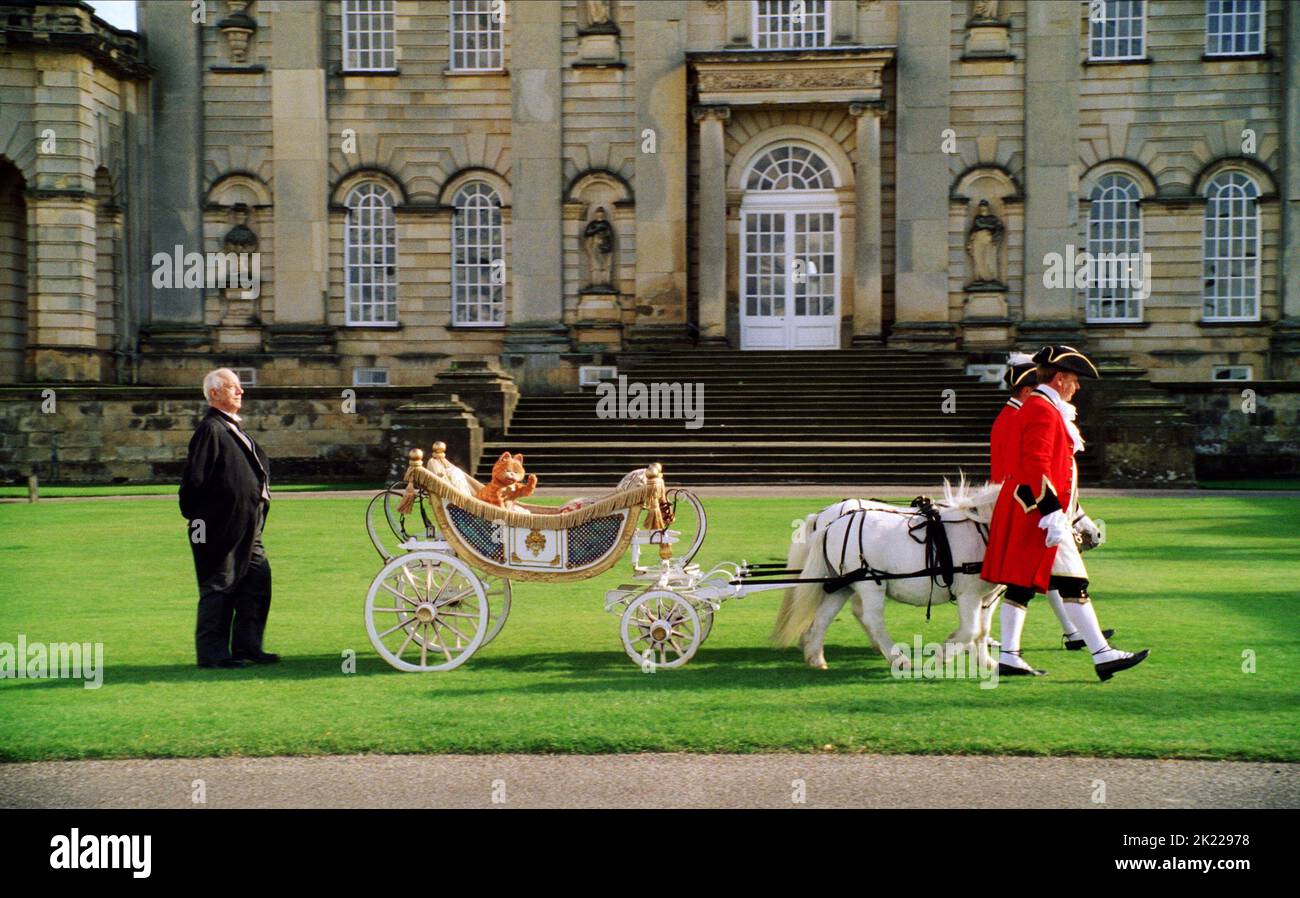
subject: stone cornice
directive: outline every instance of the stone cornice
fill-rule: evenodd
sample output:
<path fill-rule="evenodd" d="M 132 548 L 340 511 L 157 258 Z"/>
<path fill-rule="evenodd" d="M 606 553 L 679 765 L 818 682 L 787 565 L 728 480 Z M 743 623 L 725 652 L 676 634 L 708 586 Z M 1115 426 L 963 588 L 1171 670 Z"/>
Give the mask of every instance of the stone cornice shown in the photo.
<path fill-rule="evenodd" d="M 92 8 L 74 0 L 19 0 L 0 8 L 0 47 L 20 47 L 81 53 L 119 78 L 146 80 L 154 74 L 154 69 L 145 62 L 143 39 L 136 33 L 115 28 L 93 14 Z"/>
<path fill-rule="evenodd" d="M 784 104 L 870 102 L 882 99 L 882 72 L 896 58 L 893 46 L 790 50 L 741 49 L 687 53 L 688 64 L 695 74 L 698 103 L 702 106 L 738 106 Z"/>

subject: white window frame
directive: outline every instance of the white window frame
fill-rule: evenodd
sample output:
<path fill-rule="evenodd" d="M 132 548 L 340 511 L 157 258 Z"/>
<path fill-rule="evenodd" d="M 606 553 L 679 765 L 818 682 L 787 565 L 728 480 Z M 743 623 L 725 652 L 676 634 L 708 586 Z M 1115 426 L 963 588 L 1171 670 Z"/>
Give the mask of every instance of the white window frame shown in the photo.
<path fill-rule="evenodd" d="M 449 50 L 448 71 L 459 73 L 496 72 L 504 71 L 504 15 L 501 22 L 491 22 L 493 0 L 451 0 L 449 8 Z M 481 23 L 475 18 L 484 15 L 488 17 L 489 27 L 485 29 L 477 27 Z M 481 46 L 482 41 L 471 42 L 470 37 L 485 35 L 487 46 Z M 469 28 L 470 23 L 476 27 Z"/>
<path fill-rule="evenodd" d="M 502 328 L 506 325 L 506 312 L 505 301 L 508 276 L 503 262 L 501 284 L 491 284 L 492 262 L 505 259 L 505 232 L 500 193 L 487 181 L 473 180 L 460 186 L 453 197 L 451 275 L 452 327 Z M 481 296 L 484 286 L 489 288 L 488 308 L 495 311 L 499 310 L 499 315 L 493 314 L 493 320 L 461 320 L 468 305 L 482 306 L 484 302 Z M 486 269 L 481 262 L 459 262 L 462 247 L 487 247 L 489 259 Z M 495 220 L 468 222 L 463 216 L 484 208 L 494 209 Z M 479 242 L 465 244 L 467 233 L 481 234 L 486 228 L 490 238 L 486 244 Z M 462 289 L 476 294 L 479 298 L 463 301 L 461 295 Z M 467 195 L 472 192 L 472 199 L 489 198 L 489 203 L 467 202 Z M 490 239 L 494 231 L 496 239 Z"/>
<path fill-rule="evenodd" d="M 253 367 L 235 367 L 230 369 L 239 379 L 241 386 L 257 386 L 257 369 Z"/>
<path fill-rule="evenodd" d="M 1091 195 L 1085 244 L 1089 256 L 1094 262 L 1093 274 L 1099 279 L 1107 271 L 1100 263 L 1101 254 L 1119 252 L 1117 244 L 1125 243 L 1124 253 L 1135 253 L 1140 259 L 1144 244 L 1143 219 L 1140 203 L 1141 189 L 1135 178 L 1121 172 L 1111 172 L 1100 177 Z M 1105 295 L 1102 286 L 1090 281 L 1084 291 L 1086 323 L 1142 323 L 1144 314 L 1141 292 L 1131 284 L 1126 288 L 1115 288 L 1110 295 Z M 1133 217 L 1109 219 L 1113 228 L 1120 223 L 1135 229 L 1137 236 L 1127 235 L 1122 241 L 1116 237 L 1094 239 L 1093 220 L 1099 208 L 1113 207 L 1113 202 L 1106 201 L 1098 195 L 1117 189 L 1113 183 L 1121 179 L 1126 182 L 1132 197 Z M 1104 302 L 1123 303 L 1126 309 L 1136 309 L 1136 313 L 1121 316 L 1093 314 L 1094 302 L 1099 310 Z M 1151 271 L 1143 271 L 1143 278 L 1151 278 Z"/>
<path fill-rule="evenodd" d="M 1247 365 L 1214 365 L 1211 371 L 1211 380 L 1215 382 L 1241 382 L 1254 380 L 1253 371 L 1253 366 Z M 1217 377 L 1220 372 L 1225 372 L 1230 374 L 1239 373 L 1244 376 Z"/>
<path fill-rule="evenodd" d="M 342 0 L 342 72 L 383 72 L 396 70 L 396 49 L 395 0 Z"/>
<path fill-rule="evenodd" d="M 1206 0 L 1205 29 L 1206 35 L 1205 52 L 1207 57 L 1228 58 L 1239 56 L 1259 55 L 1265 52 L 1266 46 L 1265 38 L 1267 9 L 1265 0 Z M 1222 49 L 1225 38 L 1230 42 L 1239 35 L 1245 35 L 1248 44 L 1255 44 L 1242 50 L 1231 49 L 1227 50 Z M 1257 29 L 1237 31 L 1234 26 L 1240 21 L 1238 16 L 1243 17 L 1247 24 L 1252 16 L 1257 17 Z M 1237 5 L 1258 3 L 1258 10 L 1236 9 Z M 1216 16 L 1221 28 L 1217 32 L 1211 30 L 1211 22 Z M 1228 22 L 1232 22 L 1233 30 L 1226 31 L 1221 27 Z M 1213 39 L 1217 39 L 1220 48 L 1212 49 Z"/>
<path fill-rule="evenodd" d="M 364 387 L 385 386 L 390 386 L 389 369 L 385 367 L 354 367 L 353 372 L 352 385 Z M 380 376 L 382 380 L 367 379 L 366 378 Z"/>
<path fill-rule="evenodd" d="M 1207 183 L 1205 193 L 1207 201 L 1203 217 L 1202 246 L 1202 322 L 1256 322 L 1261 320 L 1261 296 L 1260 285 L 1262 240 L 1260 228 L 1259 185 L 1253 177 L 1241 170 L 1228 169 L 1217 174 Z M 1224 256 L 1210 254 L 1208 246 L 1210 223 L 1224 220 L 1216 217 L 1211 219 L 1210 212 L 1220 200 L 1215 191 L 1215 186 L 1221 179 L 1230 178 L 1234 175 L 1244 179 L 1254 193 L 1247 198 L 1253 210 L 1253 216 L 1226 219 L 1229 225 L 1236 220 L 1253 222 L 1254 257 L 1245 254 Z M 1248 315 L 1205 314 L 1206 302 L 1214 301 L 1216 311 L 1225 303 L 1230 306 L 1233 297 L 1211 297 L 1207 291 L 1210 265 L 1215 262 L 1253 259 L 1253 276 L 1243 279 L 1252 286 L 1253 313 Z M 1218 237 L 1216 232 L 1216 240 L 1234 240 L 1233 234 L 1230 226 L 1228 238 Z M 1216 271 L 1215 286 L 1223 282 Z"/>
<path fill-rule="evenodd" d="M 1101 21 L 1094 21 L 1089 15 L 1088 50 L 1088 60 L 1098 62 L 1144 60 L 1146 56 L 1147 18 L 1147 0 L 1103 0 L 1103 15 Z M 1137 22 L 1140 28 L 1140 42 L 1136 54 L 1120 55 L 1105 55 L 1108 42 L 1113 42 L 1112 46 L 1117 48 L 1121 37 L 1095 33 L 1098 29 L 1111 20 Z M 1128 4 L 1139 4 L 1140 14 L 1136 16 L 1128 15 L 1112 19 L 1110 12 L 1113 6 L 1121 3 Z M 1098 41 L 1103 55 L 1097 54 Z M 1132 38 L 1131 33 L 1125 37 L 1126 41 Z M 1125 10 L 1131 10 L 1132 6 L 1125 6 Z"/>
<path fill-rule="evenodd" d="M 345 200 L 347 208 L 344 226 L 344 259 L 345 313 L 347 326 L 394 327 L 398 325 L 398 250 L 393 193 L 378 181 L 362 181 L 349 191 Z M 392 264 L 352 261 L 354 248 L 359 256 L 367 250 L 372 255 L 378 249 L 386 255 L 391 248 Z M 364 212 L 372 215 L 375 207 L 382 207 L 384 211 L 378 224 L 358 220 Z M 368 278 L 363 274 L 355 286 L 352 273 L 355 267 L 371 271 L 372 277 Z M 382 299 L 374 299 L 374 290 L 382 290 L 385 295 Z M 382 315 L 374 315 L 375 307 L 385 307 Z M 377 228 L 382 232 L 377 241 L 374 232 Z M 373 277 L 374 273 L 381 273 L 381 277 Z"/>
<path fill-rule="evenodd" d="M 830 10 L 826 0 L 804 0 L 804 26 L 798 30 L 760 30 L 760 23 L 780 21 L 790 16 L 789 8 L 792 0 L 751 0 L 751 24 L 752 46 L 758 49 L 786 50 L 822 48 L 830 46 Z M 820 32 L 820 39 L 813 43 L 786 43 L 787 38 L 816 35 Z M 778 38 L 778 43 L 764 43 L 765 39 Z M 819 20 L 820 29 L 812 25 Z"/>

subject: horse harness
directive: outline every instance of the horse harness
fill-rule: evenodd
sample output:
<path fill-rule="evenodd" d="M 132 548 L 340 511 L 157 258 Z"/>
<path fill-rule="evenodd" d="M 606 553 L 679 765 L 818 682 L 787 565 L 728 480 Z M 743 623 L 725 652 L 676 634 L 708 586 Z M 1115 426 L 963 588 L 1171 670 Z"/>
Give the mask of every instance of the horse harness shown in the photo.
<path fill-rule="evenodd" d="M 934 585 L 948 590 L 950 600 L 956 600 L 952 590 L 955 574 L 980 574 L 983 561 L 954 564 L 942 512 L 928 496 L 918 496 L 909 504 L 912 510 L 875 508 L 850 510 L 840 517 L 857 516 L 860 568 L 832 577 L 767 580 L 769 576 L 798 574 L 802 571 L 786 569 L 781 565 L 754 565 L 750 567 L 763 569 L 748 575 L 761 577 L 771 583 L 798 583 L 821 582 L 825 593 L 836 592 L 855 582 L 870 580 L 879 585 L 886 580 L 928 577 L 932 582 L 930 598 L 927 602 L 927 621 L 930 617 Z M 915 542 L 924 546 L 926 567 L 915 572 L 895 573 L 876 569 L 866 562 L 863 539 L 865 516 L 868 512 L 899 514 L 918 519 L 908 526 L 909 537 Z M 822 546 L 823 557 L 828 569 L 844 570 L 853 525 L 851 521 L 846 528 L 841 547 L 838 568 L 833 565 L 824 539 Z M 988 541 L 988 527 L 977 520 L 948 522 L 974 524 L 986 546 Z"/>

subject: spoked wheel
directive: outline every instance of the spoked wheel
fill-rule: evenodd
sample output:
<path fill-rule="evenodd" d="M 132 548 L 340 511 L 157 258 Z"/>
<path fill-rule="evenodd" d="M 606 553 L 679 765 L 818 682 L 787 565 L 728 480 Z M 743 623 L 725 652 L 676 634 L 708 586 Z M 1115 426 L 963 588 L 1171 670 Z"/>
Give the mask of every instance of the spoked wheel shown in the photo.
<path fill-rule="evenodd" d="M 483 641 L 480 648 L 489 644 L 501 631 L 510 612 L 512 597 L 512 586 L 509 580 L 493 575 L 481 577 L 489 606 L 489 619 L 488 632 Z"/>
<path fill-rule="evenodd" d="M 697 614 L 699 618 L 701 627 L 700 644 L 708 639 L 713 627 L 715 613 L 711 606 L 703 604 L 696 608 Z"/>
<path fill-rule="evenodd" d="M 680 560 L 683 565 L 690 563 L 702 546 L 707 532 L 707 518 L 703 505 L 697 496 L 687 489 L 676 488 L 668 490 L 665 497 L 667 501 L 673 504 L 675 513 L 671 528 L 680 532 L 680 539 L 674 550 L 674 557 Z"/>
<path fill-rule="evenodd" d="M 423 550 L 401 555 L 389 561 L 372 582 L 366 600 L 365 613 L 367 630 L 374 649 L 392 666 L 402 671 L 425 672 L 450 670 L 467 661 L 483 642 L 488 630 L 489 604 L 483 583 L 464 563 L 449 555 Z"/>
<path fill-rule="evenodd" d="M 689 601 L 678 594 L 667 590 L 651 590 L 630 601 L 621 619 L 621 636 L 626 653 L 637 665 L 648 665 L 652 668 L 675 668 L 686 664 L 697 650 L 702 640 L 701 619 Z"/>

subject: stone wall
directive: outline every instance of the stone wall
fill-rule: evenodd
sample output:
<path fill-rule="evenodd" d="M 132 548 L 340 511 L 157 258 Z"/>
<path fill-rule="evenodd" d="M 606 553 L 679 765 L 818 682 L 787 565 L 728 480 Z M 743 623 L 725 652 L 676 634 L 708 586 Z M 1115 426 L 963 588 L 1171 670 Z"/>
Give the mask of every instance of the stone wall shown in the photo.
<path fill-rule="evenodd" d="M 1161 385 L 1173 396 L 1182 401 L 1194 426 L 1197 477 L 1201 479 L 1259 477 L 1300 474 L 1300 383 L 1279 381 L 1258 381 L 1230 383 L 1173 383 Z"/>
<path fill-rule="evenodd" d="M 33 472 L 43 481 L 59 483 L 130 483 L 179 481 L 192 431 L 207 409 L 196 387 L 53 387 L 53 406 L 43 399 L 41 388 L 0 388 L 0 483 L 22 482 Z M 414 390 L 356 390 L 354 412 L 345 412 L 343 390 L 335 387 L 281 387 L 250 390 L 242 416 L 249 430 L 272 458 L 272 480 L 346 481 L 381 480 L 400 474 L 407 447 L 389 447 L 391 418 L 397 407 L 413 399 Z"/>

